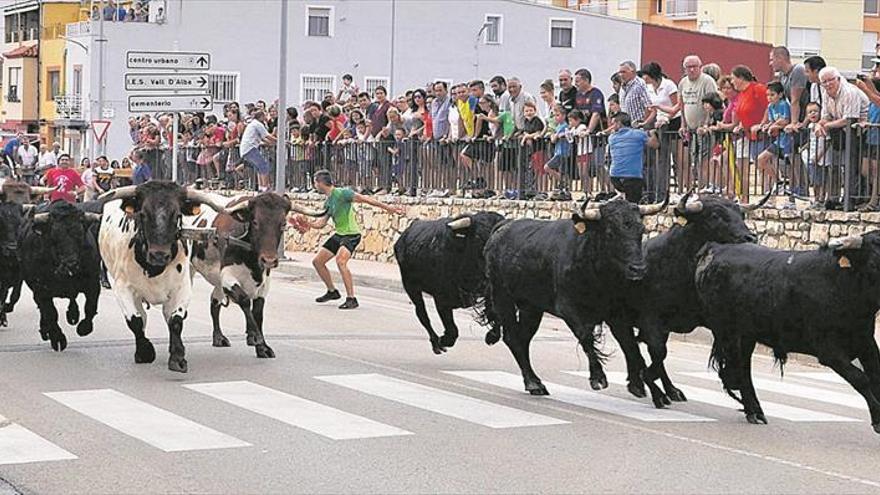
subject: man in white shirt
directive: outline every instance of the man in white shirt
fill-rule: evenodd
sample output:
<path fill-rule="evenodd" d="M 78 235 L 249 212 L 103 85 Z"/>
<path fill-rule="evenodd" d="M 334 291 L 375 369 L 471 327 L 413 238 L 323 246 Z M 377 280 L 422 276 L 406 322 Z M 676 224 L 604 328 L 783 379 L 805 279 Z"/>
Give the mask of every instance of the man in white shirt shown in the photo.
<path fill-rule="evenodd" d="M 39 150 L 25 137 L 17 151 L 17 161 L 22 179 L 26 184 L 34 185 L 34 178 L 36 171 L 36 167 L 39 157 Z"/>
<path fill-rule="evenodd" d="M 57 156 L 53 151 L 49 150 L 47 145 L 41 143 L 37 171 L 38 173 L 42 173 L 49 169 L 53 167 L 57 164 Z"/>
<path fill-rule="evenodd" d="M 261 153 L 260 146 L 263 144 L 275 144 L 276 138 L 269 133 L 265 125 L 266 117 L 265 113 L 258 109 L 254 114 L 252 119 L 246 127 L 241 139 L 240 150 L 243 162 L 249 166 L 253 167 L 258 176 L 258 184 L 261 192 L 270 190 L 270 166 L 268 162 Z"/>

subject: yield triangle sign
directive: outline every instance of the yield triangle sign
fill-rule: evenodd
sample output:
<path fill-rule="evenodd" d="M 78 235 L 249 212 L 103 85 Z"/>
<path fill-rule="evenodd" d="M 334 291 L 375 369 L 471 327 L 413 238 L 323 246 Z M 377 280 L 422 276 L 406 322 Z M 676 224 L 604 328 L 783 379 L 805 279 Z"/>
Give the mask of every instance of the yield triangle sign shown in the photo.
<path fill-rule="evenodd" d="M 100 142 L 103 141 L 106 136 L 107 131 L 112 121 L 106 120 L 95 120 L 91 122 L 91 126 L 96 140 Z"/>

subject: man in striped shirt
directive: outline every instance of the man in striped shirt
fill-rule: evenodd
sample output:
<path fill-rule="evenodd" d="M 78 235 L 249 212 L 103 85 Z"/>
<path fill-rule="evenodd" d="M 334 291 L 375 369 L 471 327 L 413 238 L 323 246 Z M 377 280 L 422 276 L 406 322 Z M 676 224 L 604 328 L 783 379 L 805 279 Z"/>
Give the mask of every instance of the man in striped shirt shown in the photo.
<path fill-rule="evenodd" d="M 643 122 L 645 118 L 650 101 L 645 82 L 637 75 L 637 70 L 634 62 L 630 61 L 625 61 L 620 64 L 618 73 L 623 81 L 621 86 L 620 97 L 621 107 L 622 111 L 630 116 L 634 124 Z"/>

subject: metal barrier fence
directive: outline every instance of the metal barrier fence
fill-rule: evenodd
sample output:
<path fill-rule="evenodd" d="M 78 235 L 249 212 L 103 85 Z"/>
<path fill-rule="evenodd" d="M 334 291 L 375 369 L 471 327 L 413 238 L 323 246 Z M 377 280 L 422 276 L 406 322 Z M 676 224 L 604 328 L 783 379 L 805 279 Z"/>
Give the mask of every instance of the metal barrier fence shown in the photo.
<path fill-rule="evenodd" d="M 501 197 L 512 199 L 569 199 L 572 193 L 587 193 L 593 196 L 614 191 L 609 175 L 610 159 L 608 136 L 602 134 L 573 139 L 561 146 L 547 138 L 532 140 L 421 141 L 417 140 L 302 144 L 287 144 L 286 189 L 303 192 L 311 189 L 315 171 L 329 169 L 338 184 L 370 192 L 436 196 Z M 667 191 L 683 193 L 693 187 L 744 201 L 772 190 L 786 198 L 783 208 L 800 200 L 830 208 L 863 209 L 877 207 L 880 178 L 880 126 L 873 124 L 852 124 L 819 137 L 806 128 L 802 132 L 749 135 L 725 131 L 684 134 L 662 130 L 658 131 L 659 147 L 645 149 L 643 202 L 662 201 Z M 243 165 L 236 151 L 182 147 L 178 154 L 178 182 L 189 184 L 200 180 L 206 187 L 256 189 L 256 175 L 251 167 Z M 171 179 L 171 149 L 147 151 L 147 161 L 153 166 L 153 177 Z M 260 149 L 270 166 L 270 178 L 276 178 L 275 146 Z"/>

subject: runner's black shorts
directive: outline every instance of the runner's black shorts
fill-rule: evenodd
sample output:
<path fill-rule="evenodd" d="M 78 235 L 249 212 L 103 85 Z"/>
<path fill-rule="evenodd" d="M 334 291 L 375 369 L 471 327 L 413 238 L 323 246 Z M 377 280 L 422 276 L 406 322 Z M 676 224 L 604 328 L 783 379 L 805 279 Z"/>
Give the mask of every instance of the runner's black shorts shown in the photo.
<path fill-rule="evenodd" d="M 345 247 L 352 255 L 361 241 L 361 234 L 346 235 L 334 234 L 323 245 L 323 247 L 335 255 L 336 255 L 341 247 Z"/>

